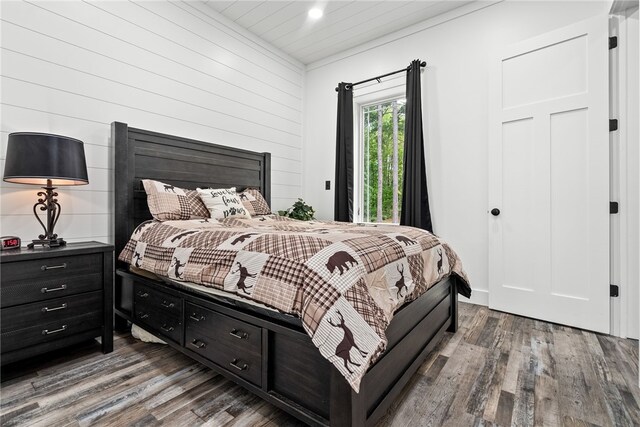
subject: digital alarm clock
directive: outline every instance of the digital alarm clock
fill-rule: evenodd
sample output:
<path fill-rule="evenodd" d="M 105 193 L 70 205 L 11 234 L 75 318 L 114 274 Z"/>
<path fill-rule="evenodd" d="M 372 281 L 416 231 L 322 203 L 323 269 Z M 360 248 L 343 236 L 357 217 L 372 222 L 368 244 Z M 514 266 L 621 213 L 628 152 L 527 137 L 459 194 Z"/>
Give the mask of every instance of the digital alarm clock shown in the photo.
<path fill-rule="evenodd" d="M 4 237 L 0 237 L 1 243 L 1 250 L 18 249 L 21 247 L 21 240 L 19 237 L 15 236 L 2 236 Z"/>

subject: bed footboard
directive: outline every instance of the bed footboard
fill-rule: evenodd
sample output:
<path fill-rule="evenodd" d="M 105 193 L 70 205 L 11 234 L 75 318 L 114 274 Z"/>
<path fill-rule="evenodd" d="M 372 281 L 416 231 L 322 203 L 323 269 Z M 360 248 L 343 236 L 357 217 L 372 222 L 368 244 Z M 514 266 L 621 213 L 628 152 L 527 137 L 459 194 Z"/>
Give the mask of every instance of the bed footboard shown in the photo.
<path fill-rule="evenodd" d="M 445 332 L 457 327 L 457 297 L 454 277 L 436 285 L 424 295 L 396 315 L 388 329 L 389 346 L 383 356 L 369 370 L 361 382 L 360 393 L 355 393 L 336 369 L 332 367 L 331 380 L 331 426 L 373 426 L 388 410 L 432 350 L 441 340 Z"/>

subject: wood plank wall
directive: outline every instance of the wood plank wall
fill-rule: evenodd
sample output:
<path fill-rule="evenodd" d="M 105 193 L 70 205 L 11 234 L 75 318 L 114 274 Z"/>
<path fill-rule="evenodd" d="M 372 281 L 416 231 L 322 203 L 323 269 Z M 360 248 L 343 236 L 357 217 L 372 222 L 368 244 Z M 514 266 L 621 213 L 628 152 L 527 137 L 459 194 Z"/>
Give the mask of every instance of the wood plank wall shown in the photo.
<path fill-rule="evenodd" d="M 302 107 L 304 66 L 220 15 L 203 2 L 187 1 L 90 2 L 78 1 L 21 1 L 0 3 L 1 53 L 0 172 L 4 171 L 7 137 L 10 132 L 23 131 L 51 132 L 84 140 L 90 181 L 88 186 L 59 188 L 62 214 L 55 231 L 69 241 L 95 240 L 113 243 L 113 147 L 110 138 L 110 122 L 124 121 L 131 126 L 247 149 L 272 152 L 272 204 L 275 209 L 289 207 L 301 193 Z M 36 200 L 37 187 L 1 182 L 0 233 L 17 235 L 28 241 L 41 232 L 31 210 Z"/>

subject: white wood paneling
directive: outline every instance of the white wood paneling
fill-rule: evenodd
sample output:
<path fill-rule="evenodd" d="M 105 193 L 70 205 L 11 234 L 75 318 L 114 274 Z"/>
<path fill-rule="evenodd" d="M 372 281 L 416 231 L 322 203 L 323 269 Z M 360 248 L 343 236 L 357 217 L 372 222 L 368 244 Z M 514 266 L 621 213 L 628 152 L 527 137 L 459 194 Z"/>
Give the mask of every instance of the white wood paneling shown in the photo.
<path fill-rule="evenodd" d="M 473 1 L 418 0 L 370 1 L 356 1 L 334 0 L 326 2 L 293 1 L 279 0 L 255 0 L 231 2 L 214 0 L 207 2 L 207 6 L 221 13 L 231 20 L 253 32 L 297 59 L 306 64 L 337 53 L 465 5 Z M 314 7 L 323 9 L 324 14 L 322 18 L 315 20 L 308 18 L 308 10 Z"/>
<path fill-rule="evenodd" d="M 304 83 L 304 65 L 199 2 L 139 2 L 27 1 L 21 2 L 2 2 L 1 76 L 2 102 L 0 133 L 0 174 L 4 169 L 7 134 L 18 131 L 49 132 L 84 140 L 90 184 L 76 188 L 62 187 L 58 189 L 62 212 L 56 231 L 68 241 L 90 240 L 113 241 L 113 164 L 114 148 L 110 139 L 110 122 L 121 121 L 133 126 L 241 148 L 272 153 L 272 204 L 274 209 L 287 208 L 301 193 L 302 88 Z M 17 234 L 27 243 L 41 231 L 31 211 L 38 188 L 1 182 L 0 228 L 2 234 Z"/>

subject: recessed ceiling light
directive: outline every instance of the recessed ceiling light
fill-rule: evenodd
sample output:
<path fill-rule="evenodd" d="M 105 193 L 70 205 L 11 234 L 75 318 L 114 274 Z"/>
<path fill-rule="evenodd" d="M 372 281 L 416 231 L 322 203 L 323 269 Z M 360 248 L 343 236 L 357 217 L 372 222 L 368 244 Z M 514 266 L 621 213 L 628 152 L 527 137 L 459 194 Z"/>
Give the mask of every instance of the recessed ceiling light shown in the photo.
<path fill-rule="evenodd" d="M 322 17 L 323 16 L 323 12 L 322 9 L 317 8 L 313 8 L 309 10 L 308 15 L 310 18 L 314 19 L 318 19 Z"/>

